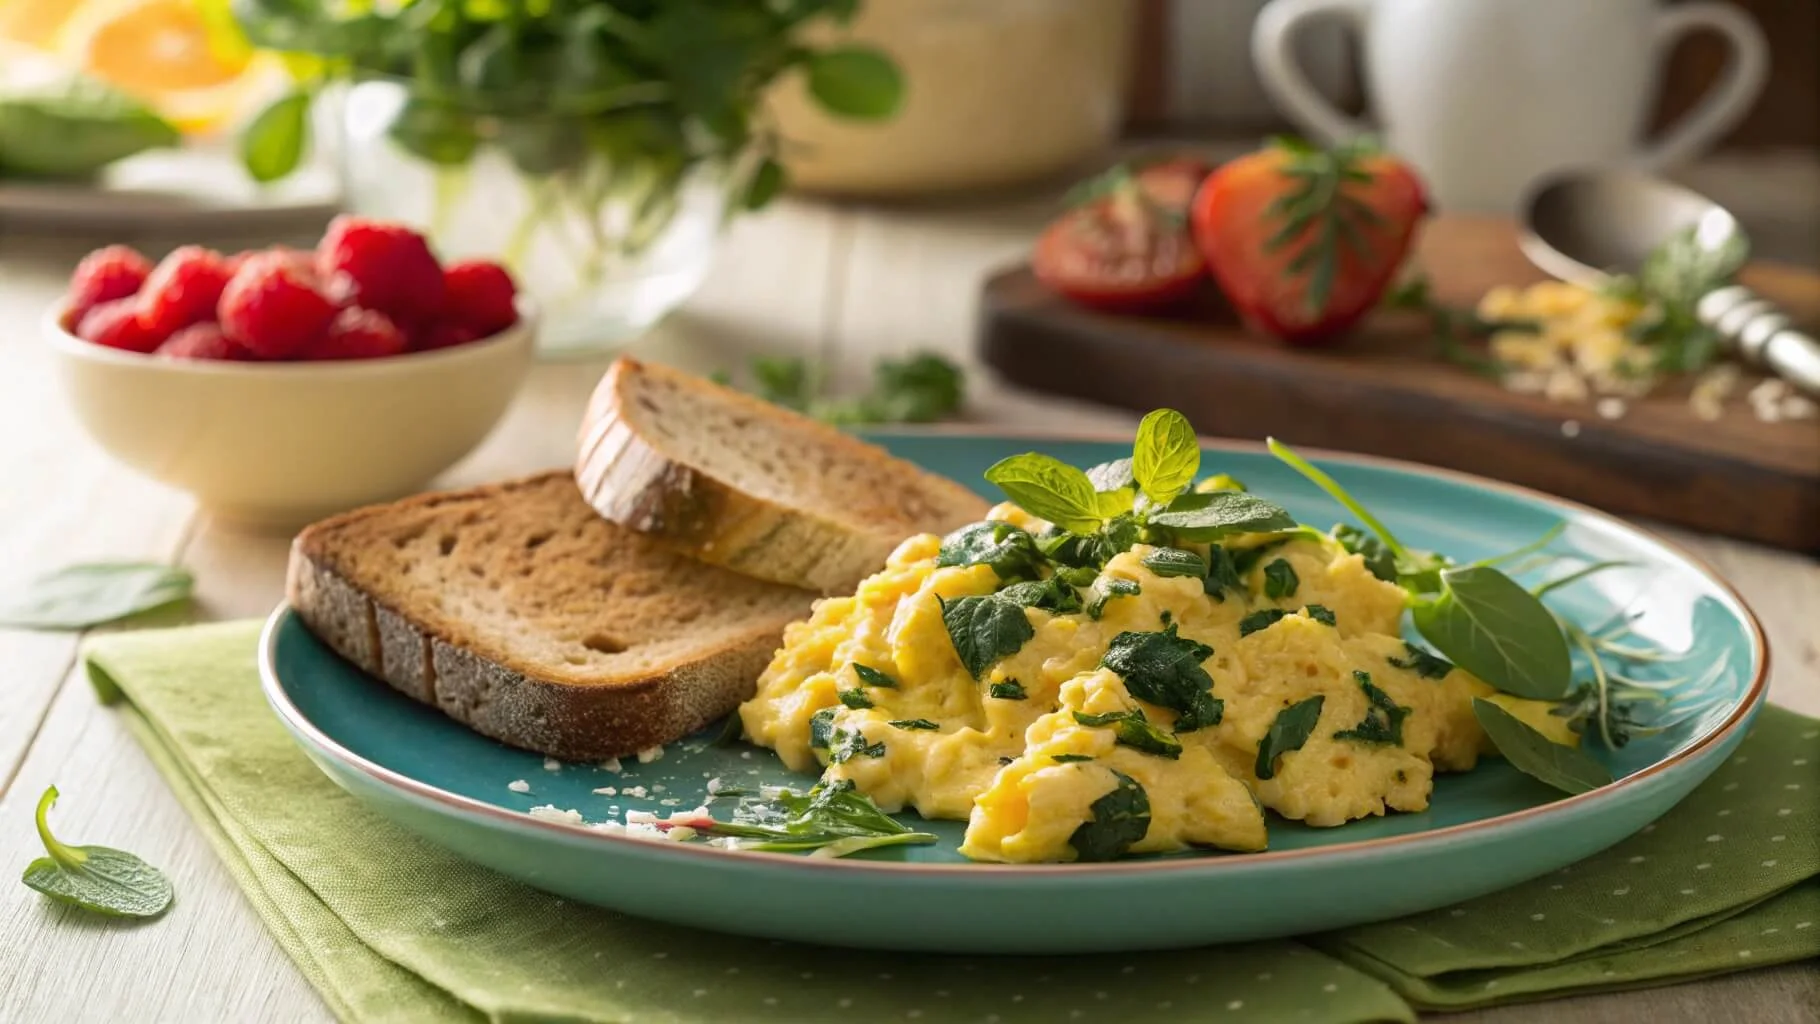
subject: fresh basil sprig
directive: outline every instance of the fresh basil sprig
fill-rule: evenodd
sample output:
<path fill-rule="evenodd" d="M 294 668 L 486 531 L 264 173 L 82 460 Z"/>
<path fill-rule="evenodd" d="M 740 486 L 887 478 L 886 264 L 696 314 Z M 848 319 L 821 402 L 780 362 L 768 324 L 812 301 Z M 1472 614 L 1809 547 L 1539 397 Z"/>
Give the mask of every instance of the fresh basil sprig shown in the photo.
<path fill-rule="evenodd" d="M 195 580 L 188 571 L 163 563 L 120 563 L 73 564 L 32 580 L 18 593 L 0 597 L 0 626 L 47 630 L 82 630 L 189 600 Z"/>
<path fill-rule="evenodd" d="M 46 789 L 35 810 L 36 828 L 48 855 L 29 863 L 22 878 L 24 884 L 57 901 L 106 915 L 139 918 L 155 917 L 164 912 L 173 900 L 174 892 L 168 877 L 132 853 L 101 846 L 69 846 L 57 840 L 48 827 L 47 814 L 59 795 L 55 785 Z"/>

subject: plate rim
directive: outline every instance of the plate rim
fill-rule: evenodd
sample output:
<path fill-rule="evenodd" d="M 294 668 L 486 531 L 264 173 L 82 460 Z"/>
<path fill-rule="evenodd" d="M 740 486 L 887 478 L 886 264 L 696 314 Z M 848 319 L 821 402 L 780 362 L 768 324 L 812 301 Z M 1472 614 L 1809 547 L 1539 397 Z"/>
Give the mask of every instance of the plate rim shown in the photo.
<path fill-rule="evenodd" d="M 925 863 L 821 858 L 638 838 L 536 817 L 431 785 L 358 755 L 324 733 L 291 700 L 276 669 L 275 652 L 279 628 L 297 613 L 285 599 L 269 614 L 260 632 L 257 660 L 262 693 L 287 729 L 309 745 L 376 783 L 465 815 L 489 819 L 514 829 L 527 829 L 595 843 L 634 854 L 713 858 L 729 866 L 741 863 L 818 872 L 839 871 L 887 876 L 937 876 L 989 880 L 1195 872 L 1222 874 L 1320 858 L 1341 862 L 1387 850 L 1450 843 L 1469 833 L 1607 805 L 1671 770 L 1697 759 L 1747 723 L 1766 699 L 1771 653 L 1761 622 L 1745 598 L 1704 559 L 1650 529 L 1595 508 L 1531 488 L 1407 460 L 1306 446 L 1297 450 L 1316 461 L 1335 462 L 1436 477 L 1571 511 L 1617 531 L 1639 537 L 1686 564 L 1732 602 L 1746 626 L 1756 670 L 1742 697 L 1723 721 L 1695 739 L 1688 747 L 1608 785 L 1502 815 L 1419 832 L 1298 849 L 1174 859 L 1051 864 Z M 963 440 L 1020 440 L 1122 444 L 1128 438 L 1115 433 L 1015 428 L 982 430 L 968 423 L 863 431 L 865 438 L 936 437 Z M 1268 455 L 1264 442 L 1196 435 L 1202 450 Z"/>

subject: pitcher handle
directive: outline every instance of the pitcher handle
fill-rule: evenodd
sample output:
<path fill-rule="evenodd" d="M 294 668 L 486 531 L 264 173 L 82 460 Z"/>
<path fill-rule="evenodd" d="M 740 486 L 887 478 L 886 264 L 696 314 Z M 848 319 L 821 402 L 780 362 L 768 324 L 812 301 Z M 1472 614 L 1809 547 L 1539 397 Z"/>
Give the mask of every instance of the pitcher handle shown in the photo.
<path fill-rule="evenodd" d="M 1260 11 L 1252 36 L 1252 57 L 1262 85 L 1286 116 L 1315 141 L 1325 145 L 1335 145 L 1370 132 L 1370 126 L 1341 112 L 1315 88 L 1296 60 L 1294 46 L 1296 32 L 1310 21 L 1325 16 L 1336 17 L 1351 25 L 1355 32 L 1362 32 L 1371 0 L 1273 0 Z"/>
<path fill-rule="evenodd" d="M 1654 170 L 1682 162 L 1702 153 L 1744 116 L 1763 90 L 1769 69 L 1768 47 L 1760 27 L 1747 12 L 1725 3 L 1697 2 L 1673 6 L 1658 12 L 1652 30 L 1657 59 L 1665 60 L 1675 44 L 1683 35 L 1704 28 L 1718 32 L 1728 40 L 1733 52 L 1722 75 L 1697 105 L 1653 142 L 1642 149 L 1634 163 L 1644 170 Z"/>

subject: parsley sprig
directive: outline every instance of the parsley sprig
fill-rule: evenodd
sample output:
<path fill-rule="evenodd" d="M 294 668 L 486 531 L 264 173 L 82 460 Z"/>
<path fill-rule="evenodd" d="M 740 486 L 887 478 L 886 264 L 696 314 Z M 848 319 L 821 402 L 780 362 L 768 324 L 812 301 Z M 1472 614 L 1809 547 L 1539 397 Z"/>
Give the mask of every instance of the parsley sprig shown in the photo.
<path fill-rule="evenodd" d="M 1662 372 L 1697 372 L 1711 363 L 1721 351 L 1721 334 L 1698 318 L 1696 310 L 1700 297 L 1730 282 L 1749 257 L 1748 240 L 1736 230 L 1709 244 L 1691 226 L 1675 234 L 1651 252 L 1637 275 L 1615 275 L 1604 289 L 1608 295 L 1642 304 L 1644 310 L 1628 330 L 1631 337 L 1654 351 L 1656 369 Z"/>
<path fill-rule="evenodd" d="M 838 397 L 827 394 L 826 367 L 799 357 L 759 356 L 749 362 L 753 393 L 763 399 L 839 426 L 935 422 L 956 415 L 964 401 L 964 377 L 958 365 L 934 353 L 917 353 L 902 359 L 881 359 L 874 367 L 872 389 L 858 396 Z M 733 383 L 730 373 L 716 373 L 713 378 L 723 384 Z"/>

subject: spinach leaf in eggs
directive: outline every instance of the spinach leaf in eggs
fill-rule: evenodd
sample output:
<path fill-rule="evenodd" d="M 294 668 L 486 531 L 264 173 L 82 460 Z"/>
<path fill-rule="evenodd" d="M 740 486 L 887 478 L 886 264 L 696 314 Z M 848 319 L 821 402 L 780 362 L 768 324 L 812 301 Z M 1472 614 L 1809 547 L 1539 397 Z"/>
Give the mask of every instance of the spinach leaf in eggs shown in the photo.
<path fill-rule="evenodd" d="M 1017 651 L 1036 634 L 1022 607 L 996 594 L 988 596 L 969 596 L 940 602 L 943 620 L 957 655 L 972 677 L 978 681 L 996 661 Z"/>
<path fill-rule="evenodd" d="M 1115 729 L 1118 743 L 1146 753 L 1174 760 L 1179 759 L 1183 750 L 1182 744 L 1149 721 L 1140 708 L 1126 711 L 1097 714 L 1073 713 L 1076 723 L 1092 727 L 1111 726 Z"/>
<path fill-rule="evenodd" d="M 1172 624 L 1160 632 L 1121 632 L 1111 641 L 1100 665 L 1121 676 L 1133 697 L 1179 712 L 1173 728 L 1179 733 L 1218 724 L 1223 716 L 1223 702 L 1211 694 L 1213 680 L 1200 663 L 1213 654 L 1211 647 L 1178 635 L 1177 626 Z"/>
<path fill-rule="evenodd" d="M 1070 836 L 1069 843 L 1081 862 L 1097 862 L 1114 860 L 1125 854 L 1131 846 L 1142 840 L 1150 825 L 1151 807 L 1145 790 L 1136 780 L 1121 772 L 1111 770 L 1116 782 L 1115 788 L 1089 805 L 1092 818 L 1078 826 Z"/>
<path fill-rule="evenodd" d="M 1258 780 L 1269 780 L 1275 776 L 1277 762 L 1283 755 L 1301 749 L 1312 734 L 1324 705 L 1324 696 L 1318 694 L 1281 710 L 1259 745 L 1255 769 Z"/>
<path fill-rule="evenodd" d="M 990 565 L 1000 579 L 1006 581 L 1036 579 L 1044 559 L 1033 537 L 1026 531 L 1010 523 L 987 520 L 964 526 L 947 535 L 942 542 L 936 564 L 940 567 L 961 567 L 983 564 Z"/>
<path fill-rule="evenodd" d="M 1355 670 L 1352 675 L 1368 697 L 1369 704 L 1365 718 L 1352 728 L 1338 731 L 1332 735 L 1337 739 L 1346 739 L 1375 744 L 1402 745 L 1402 723 L 1412 709 L 1397 704 L 1388 694 L 1373 683 L 1369 673 Z"/>

